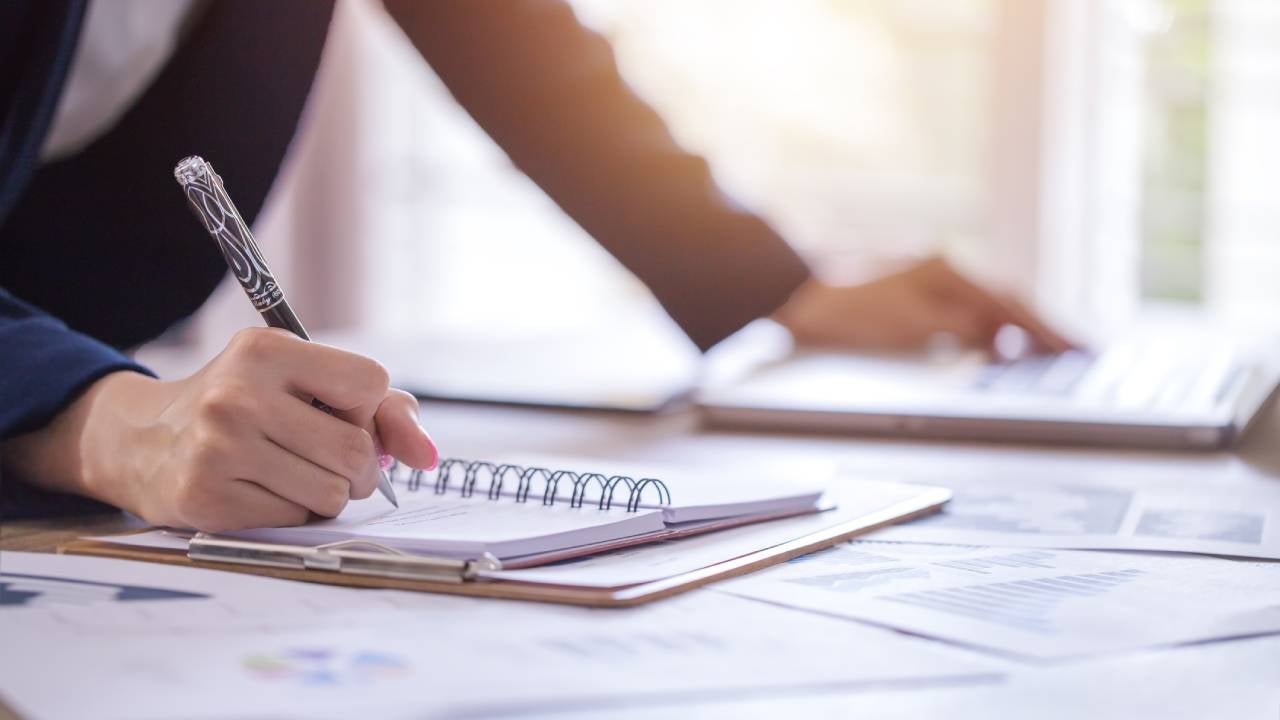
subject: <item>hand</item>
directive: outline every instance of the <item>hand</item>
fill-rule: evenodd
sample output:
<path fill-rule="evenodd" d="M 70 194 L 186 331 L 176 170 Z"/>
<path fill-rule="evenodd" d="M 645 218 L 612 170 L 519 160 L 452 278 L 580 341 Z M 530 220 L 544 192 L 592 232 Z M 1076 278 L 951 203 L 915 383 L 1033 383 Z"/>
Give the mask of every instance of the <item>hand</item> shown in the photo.
<path fill-rule="evenodd" d="M 1027 333 L 1038 351 L 1062 352 L 1075 347 L 1014 300 L 996 296 L 956 272 L 945 261 L 935 258 L 862 285 L 831 286 L 812 279 L 798 290 L 773 318 L 789 329 L 799 344 L 896 351 L 925 349 L 932 339 L 944 333 L 966 346 L 993 347 L 997 332 L 1005 325 L 1019 326 Z"/>
<path fill-rule="evenodd" d="M 51 488 L 85 494 L 133 512 L 153 524 L 209 531 L 303 524 L 312 514 L 335 517 L 350 499 L 366 498 L 375 490 L 378 474 L 374 436 L 380 437 L 384 450 L 414 468 L 430 468 L 438 461 L 435 446 L 418 423 L 418 402 L 409 394 L 389 388 L 387 372 L 375 360 L 299 339 L 283 331 L 256 327 L 238 332 L 223 352 L 189 378 L 165 383 L 133 372 L 112 373 L 99 380 L 42 430 L 5 443 L 5 463 L 16 463 L 25 476 Z M 310 405 L 313 397 L 334 408 L 332 416 Z"/>

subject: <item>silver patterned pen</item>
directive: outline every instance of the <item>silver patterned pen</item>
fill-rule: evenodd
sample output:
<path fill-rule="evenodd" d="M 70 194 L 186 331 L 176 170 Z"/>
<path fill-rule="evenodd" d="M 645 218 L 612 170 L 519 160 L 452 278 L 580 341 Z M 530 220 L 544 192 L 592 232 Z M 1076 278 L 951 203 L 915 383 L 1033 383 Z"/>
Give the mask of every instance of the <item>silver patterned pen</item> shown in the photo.
<path fill-rule="evenodd" d="M 285 299 L 282 290 L 270 271 L 250 230 L 228 195 L 221 179 L 211 165 L 198 156 L 192 156 L 179 161 L 174 170 L 175 178 L 184 191 L 191 208 L 219 247 L 228 265 L 255 308 L 262 316 L 269 327 L 285 329 L 304 340 L 310 340 L 308 333 Z M 383 455 L 379 460 L 378 490 L 397 508 L 398 502 L 387 471 L 387 458 Z M 312 405 L 332 415 L 332 408 L 314 398 Z"/>

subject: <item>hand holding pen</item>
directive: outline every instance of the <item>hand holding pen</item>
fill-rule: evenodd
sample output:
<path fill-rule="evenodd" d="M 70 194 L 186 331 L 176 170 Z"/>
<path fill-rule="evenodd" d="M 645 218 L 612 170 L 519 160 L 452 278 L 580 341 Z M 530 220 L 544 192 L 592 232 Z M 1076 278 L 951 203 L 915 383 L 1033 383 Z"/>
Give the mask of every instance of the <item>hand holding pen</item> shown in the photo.
<path fill-rule="evenodd" d="M 396 499 L 385 470 L 390 456 L 380 455 L 379 438 L 385 443 L 385 449 L 413 467 L 430 467 L 436 463 L 436 449 L 417 422 L 417 402 L 408 394 L 389 388 L 386 371 L 372 360 L 333 348 L 309 343 L 309 336 L 269 270 L 254 239 L 211 166 L 196 156 L 180 161 L 174 172 L 193 210 L 218 245 L 237 280 L 268 325 L 279 330 L 252 329 L 239 332 L 225 351 L 203 371 L 217 380 L 212 411 L 228 425 L 256 429 L 257 439 L 277 448 L 263 455 L 261 464 L 248 479 L 262 492 L 240 492 L 241 497 L 269 493 L 319 515 L 333 516 L 349 498 L 366 498 L 376 486 L 393 505 Z"/>
<path fill-rule="evenodd" d="M 92 381 L 43 428 L 8 441 L 5 458 L 52 489 L 92 497 L 133 513 L 151 524 L 210 531 L 302 524 L 315 515 L 336 516 L 352 498 L 368 498 L 382 481 L 375 439 L 396 459 L 414 468 L 432 468 L 438 460 L 435 446 L 417 421 L 418 407 L 413 396 L 388 387 L 387 373 L 376 361 L 305 340 L 305 331 L 283 301 L 284 296 L 213 170 L 198 159 L 180 165 L 179 177 L 202 222 L 214 236 L 240 282 L 270 323 L 288 329 L 250 328 L 236 333 L 222 352 L 189 377 L 163 381 L 124 367 Z"/>

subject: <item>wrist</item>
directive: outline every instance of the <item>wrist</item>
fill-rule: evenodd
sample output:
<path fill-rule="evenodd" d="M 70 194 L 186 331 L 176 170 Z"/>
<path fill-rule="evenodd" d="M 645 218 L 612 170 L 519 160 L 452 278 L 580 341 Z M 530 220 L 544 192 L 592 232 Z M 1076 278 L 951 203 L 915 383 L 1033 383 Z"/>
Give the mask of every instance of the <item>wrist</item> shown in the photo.
<path fill-rule="evenodd" d="M 769 318 L 786 329 L 797 343 L 805 343 L 810 335 L 809 325 L 814 313 L 812 306 L 815 297 L 821 295 L 827 286 L 813 276 L 801 284 L 790 296 Z"/>
<path fill-rule="evenodd" d="M 69 410 L 66 437 L 75 443 L 76 467 L 71 475 L 75 486 L 73 491 L 137 513 L 139 496 L 136 487 L 142 477 L 139 470 L 151 461 L 142 455 L 150 445 L 139 441 L 168 403 L 167 383 L 135 372 L 119 372 L 106 376 L 91 386 Z"/>
<path fill-rule="evenodd" d="M 139 414 L 155 404 L 161 382 L 142 374 L 130 371 L 117 371 L 104 376 L 91 384 L 42 428 L 4 442 L 4 462 L 26 481 L 49 490 L 86 496 L 121 507 L 129 507 L 130 496 L 125 485 L 130 477 L 127 470 L 131 452 L 125 439 L 139 424 Z"/>

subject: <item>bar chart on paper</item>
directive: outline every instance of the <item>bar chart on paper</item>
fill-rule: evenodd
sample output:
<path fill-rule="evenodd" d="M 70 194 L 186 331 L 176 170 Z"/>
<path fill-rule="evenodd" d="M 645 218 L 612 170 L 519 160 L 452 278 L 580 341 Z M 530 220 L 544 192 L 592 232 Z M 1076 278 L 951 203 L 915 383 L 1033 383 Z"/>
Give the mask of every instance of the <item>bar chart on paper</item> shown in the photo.
<path fill-rule="evenodd" d="M 1119 531 L 1133 500 L 1133 493 L 1122 490 L 1063 484 L 1046 488 L 1038 488 L 1036 493 L 995 491 L 962 493 L 958 495 L 946 512 L 921 520 L 920 525 L 993 532 L 1044 534 L 1113 534 Z"/>
<path fill-rule="evenodd" d="M 967 480 L 954 485 L 955 497 L 941 513 L 877 532 L 876 539 L 923 543 L 963 543 L 1012 547 L 1129 550 L 1198 553 L 1250 558 L 1280 559 L 1280 521 L 1268 509 L 1280 505 L 1280 488 L 1260 487 L 1245 497 L 1171 483 L 1105 486 L 1080 482 L 1044 482 L 1031 484 L 1009 479 L 984 480 L 980 486 L 966 487 Z"/>
<path fill-rule="evenodd" d="M 152 587 L 91 581 L 18 573 L 0 573 L 0 607 L 63 605 L 82 605 L 100 602 L 119 602 L 178 599 L 200 599 L 209 597 L 202 594 Z"/>
<path fill-rule="evenodd" d="M 1243 632 L 1280 632 L 1280 575 L 1269 564 L 1188 557 L 923 544 L 860 540 L 799 558 L 784 566 L 722 585 L 719 590 L 769 602 L 877 623 L 916 633 L 1022 656 L 1048 659 L 1215 638 Z"/>
<path fill-rule="evenodd" d="M 1059 630 L 1054 621 L 1054 614 L 1058 606 L 1072 599 L 1102 595 L 1143 574 L 1141 570 L 1129 569 L 1096 573 L 1070 575 L 888 595 L 881 599 L 929 610 L 972 618 L 1030 632 L 1052 634 Z"/>
<path fill-rule="evenodd" d="M 806 556 L 820 562 L 849 558 L 856 568 L 847 572 L 800 577 L 785 582 L 835 593 L 859 593 L 878 586 L 890 591 L 877 599 L 1044 634 L 1055 633 L 1054 612 L 1065 601 L 1102 595 L 1143 574 L 1142 570 L 1130 568 L 1103 572 L 1048 576 L 998 582 L 991 582 L 894 593 L 892 585 L 910 580 L 927 580 L 942 572 L 971 573 L 977 578 L 1014 570 L 1057 570 L 1056 553 L 1036 550 L 1001 554 L 986 554 L 972 546 L 920 546 L 900 545 L 905 548 L 928 548 L 934 555 L 927 567 L 917 564 L 894 562 L 893 558 L 845 546 L 837 551 Z M 957 557 L 948 557 L 947 552 L 964 553 Z M 872 562 L 879 566 L 866 569 Z"/>

